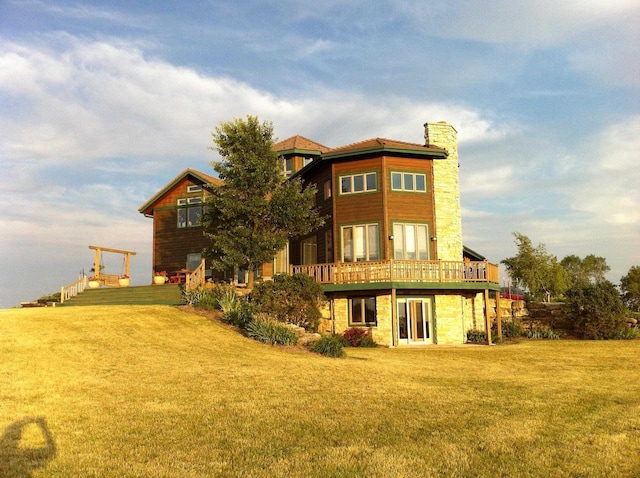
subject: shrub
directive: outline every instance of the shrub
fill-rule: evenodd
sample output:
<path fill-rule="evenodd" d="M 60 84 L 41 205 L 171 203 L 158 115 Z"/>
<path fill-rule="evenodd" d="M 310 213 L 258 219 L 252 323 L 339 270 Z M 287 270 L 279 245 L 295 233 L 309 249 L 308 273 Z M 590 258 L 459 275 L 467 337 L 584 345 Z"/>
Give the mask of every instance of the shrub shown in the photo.
<path fill-rule="evenodd" d="M 295 345 L 297 342 L 297 337 L 293 329 L 268 317 L 263 314 L 259 314 L 247 325 L 246 330 L 247 336 L 268 344 Z"/>
<path fill-rule="evenodd" d="M 318 327 L 321 315 L 319 308 L 325 300 L 322 288 L 313 278 L 306 274 L 296 274 L 292 275 L 280 274 L 274 277 L 272 281 L 266 281 L 256 285 L 251 294 L 252 299 L 256 304 L 260 312 L 266 313 L 279 321 L 303 327 L 308 331 L 315 332 Z"/>
<path fill-rule="evenodd" d="M 363 328 L 356 327 L 352 328 L 344 330 L 343 336 L 349 344 L 350 346 L 354 347 L 358 347 L 363 339 L 369 335 L 368 331 Z"/>
<path fill-rule="evenodd" d="M 210 296 L 208 292 L 204 287 L 200 287 L 190 290 L 186 290 L 183 283 L 181 286 L 181 292 L 184 304 L 197 307 L 199 303 L 203 301 L 207 301 L 206 296 Z"/>
<path fill-rule="evenodd" d="M 624 318 L 624 306 L 616 287 L 610 281 L 601 281 L 596 284 L 586 283 L 577 284 L 566 292 L 566 313 L 579 337 L 586 339 L 617 339 L 624 338 L 628 327 Z"/>
<path fill-rule="evenodd" d="M 487 341 L 487 337 L 485 331 L 483 331 L 475 329 L 472 329 L 467 331 L 467 342 L 472 343 L 486 343 Z"/>
<path fill-rule="evenodd" d="M 378 345 L 370 334 L 369 334 L 364 337 L 363 337 L 358 346 L 362 348 L 374 348 L 378 346 Z"/>
<path fill-rule="evenodd" d="M 502 336 L 506 339 L 522 337 L 524 334 L 524 330 L 521 321 L 514 319 L 515 320 L 506 321 L 502 323 Z"/>
<path fill-rule="evenodd" d="M 223 287 L 217 287 L 213 290 L 217 291 L 212 295 L 214 296 L 219 308 L 225 315 L 231 311 L 234 311 L 239 308 L 239 300 L 237 294 L 233 288 Z"/>
<path fill-rule="evenodd" d="M 324 335 L 312 345 L 311 350 L 316 353 L 329 357 L 340 357 L 344 356 L 344 350 L 342 342 L 337 336 L 331 335 Z"/>
<path fill-rule="evenodd" d="M 238 298 L 234 301 L 231 301 L 224 306 L 229 308 L 225 312 L 223 309 L 223 320 L 228 323 L 243 330 L 246 330 L 248 326 L 253 320 L 254 316 L 257 312 L 257 309 L 254 304 L 250 302 L 245 298 Z M 232 307 L 229 305 L 233 304 Z"/>
<path fill-rule="evenodd" d="M 525 336 L 530 339 L 549 339 L 556 340 L 560 338 L 560 336 L 557 332 L 550 328 L 537 326 L 533 326 L 530 330 L 526 331 Z"/>

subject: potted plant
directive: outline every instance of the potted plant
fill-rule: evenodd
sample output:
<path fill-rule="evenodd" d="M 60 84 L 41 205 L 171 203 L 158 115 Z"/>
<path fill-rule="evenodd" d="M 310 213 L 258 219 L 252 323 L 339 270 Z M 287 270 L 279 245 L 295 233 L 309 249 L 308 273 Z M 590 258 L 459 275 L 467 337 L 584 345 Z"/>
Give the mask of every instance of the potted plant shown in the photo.
<path fill-rule="evenodd" d="M 100 282 L 98 278 L 94 276 L 92 276 L 88 278 L 88 285 L 90 289 L 96 289 L 100 287 Z"/>
<path fill-rule="evenodd" d="M 165 284 L 165 283 L 167 279 L 167 272 L 165 271 L 155 271 L 153 277 L 153 283 L 159 285 Z"/>
<path fill-rule="evenodd" d="M 130 285 L 130 280 L 129 276 L 125 274 L 125 275 L 120 276 L 118 280 L 120 288 L 121 287 L 126 287 Z"/>

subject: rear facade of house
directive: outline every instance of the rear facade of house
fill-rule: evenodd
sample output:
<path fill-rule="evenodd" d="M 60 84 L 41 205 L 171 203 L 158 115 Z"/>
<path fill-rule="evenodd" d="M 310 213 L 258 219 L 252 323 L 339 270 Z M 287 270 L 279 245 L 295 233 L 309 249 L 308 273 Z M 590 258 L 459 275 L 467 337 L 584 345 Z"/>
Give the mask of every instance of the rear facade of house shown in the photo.
<path fill-rule="evenodd" d="M 444 123 L 426 123 L 424 127 L 425 144 L 419 144 L 376 138 L 337 148 L 329 148 L 298 135 L 273 145 L 280 155 L 285 177 L 300 177 L 305 185 L 316 185 L 316 206 L 327 219 L 323 227 L 305 237 L 294 239 L 271 263 L 263 266 L 261 272 L 264 280 L 277 273 L 306 273 L 321 283 L 329 300 L 322 326 L 324 332 L 341 333 L 351 327 L 367 328 L 376 342 L 391 346 L 464 343 L 469 329 L 485 329 L 489 315 L 488 300 L 491 293 L 499 296 L 498 267 L 463 246 L 458 175 L 457 132 L 451 125 Z M 158 236 L 163 227 L 157 227 L 152 198 L 140 210 L 154 217 L 154 262 L 165 254 L 157 249 L 167 247 Z M 165 210 L 173 207 L 177 226 L 179 205 L 166 203 Z M 164 195 L 181 199 L 167 194 L 171 188 L 164 187 Z"/>

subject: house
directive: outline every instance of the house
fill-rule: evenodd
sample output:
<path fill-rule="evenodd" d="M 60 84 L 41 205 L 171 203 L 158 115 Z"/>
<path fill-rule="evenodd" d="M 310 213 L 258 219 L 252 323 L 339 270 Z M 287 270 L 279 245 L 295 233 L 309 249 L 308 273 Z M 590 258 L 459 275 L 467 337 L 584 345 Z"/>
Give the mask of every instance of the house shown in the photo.
<path fill-rule="evenodd" d="M 416 344 L 452 344 L 465 342 L 467 329 L 486 329 L 490 317 L 489 296 L 494 293 L 499 308 L 499 281 L 497 265 L 487 262 L 484 257 L 463 246 L 458 177 L 457 132 L 451 125 L 443 122 L 424 124 L 424 145 L 381 138 L 375 138 L 336 148 L 329 148 L 301 136 L 289 138 L 274 145 L 282 159 L 284 177 L 301 177 L 303 183 L 317 186 L 316 205 L 327 220 L 324 226 L 305 237 L 295 239 L 269 264 L 262 267 L 263 278 L 282 272 L 306 273 L 322 284 L 329 301 L 323 324 L 326 331 L 341 333 L 349 327 L 367 327 L 376 342 L 393 346 Z M 196 241 L 190 242 L 191 252 L 187 252 L 180 238 L 191 230 L 180 226 L 180 209 L 189 204 L 188 186 L 194 182 L 206 189 L 206 176 L 187 169 L 139 209 L 146 215 L 154 217 L 154 264 L 160 264 L 167 269 L 188 257 L 196 257 Z M 168 257 L 176 253 L 176 263 Z M 161 213 L 163 222 L 156 226 Z M 208 181 L 215 188 L 216 181 Z"/>

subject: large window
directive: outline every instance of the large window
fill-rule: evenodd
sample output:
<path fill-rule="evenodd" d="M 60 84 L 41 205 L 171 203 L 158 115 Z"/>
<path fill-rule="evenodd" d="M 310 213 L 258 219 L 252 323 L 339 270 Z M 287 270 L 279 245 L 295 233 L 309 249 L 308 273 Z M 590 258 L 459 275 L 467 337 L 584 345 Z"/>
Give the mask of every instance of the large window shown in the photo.
<path fill-rule="evenodd" d="M 177 199 L 177 205 L 182 207 L 177 208 L 177 227 L 180 228 L 200 226 L 202 221 L 203 209 L 202 204 L 204 199 L 197 197 L 192 198 L 185 198 Z"/>
<path fill-rule="evenodd" d="M 317 241 L 316 236 L 312 236 L 303 240 L 301 244 L 302 250 L 302 265 L 308 265 L 317 264 Z"/>
<path fill-rule="evenodd" d="M 391 189 L 395 191 L 422 192 L 426 192 L 426 174 L 422 173 L 396 172 L 391 172 Z"/>
<path fill-rule="evenodd" d="M 429 260 L 429 243 L 428 226 L 424 224 L 393 223 L 393 237 L 394 259 L 421 260 Z"/>
<path fill-rule="evenodd" d="M 282 163 L 283 171 L 284 176 L 287 177 L 291 176 L 293 172 L 293 158 L 289 157 L 290 158 L 283 158 L 281 159 Z"/>
<path fill-rule="evenodd" d="M 349 298 L 350 324 L 364 326 L 376 326 L 377 322 L 376 313 L 376 302 L 375 297 L 368 297 L 364 298 Z"/>
<path fill-rule="evenodd" d="M 340 176 L 339 180 L 340 184 L 340 193 L 344 195 L 347 194 L 351 194 L 376 191 L 377 189 L 377 173 L 373 172 L 369 173 L 365 173 Z"/>
<path fill-rule="evenodd" d="M 342 260 L 345 262 L 352 262 L 374 260 L 380 260 L 379 243 L 379 229 L 378 224 L 366 224 L 362 225 L 342 226 Z"/>

